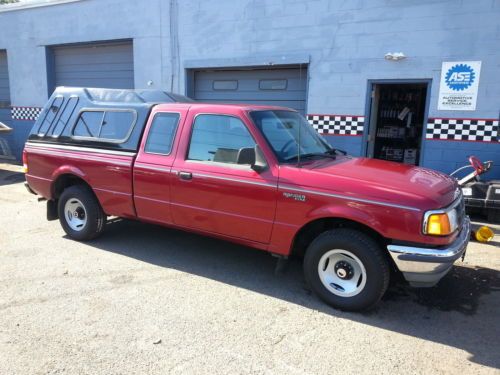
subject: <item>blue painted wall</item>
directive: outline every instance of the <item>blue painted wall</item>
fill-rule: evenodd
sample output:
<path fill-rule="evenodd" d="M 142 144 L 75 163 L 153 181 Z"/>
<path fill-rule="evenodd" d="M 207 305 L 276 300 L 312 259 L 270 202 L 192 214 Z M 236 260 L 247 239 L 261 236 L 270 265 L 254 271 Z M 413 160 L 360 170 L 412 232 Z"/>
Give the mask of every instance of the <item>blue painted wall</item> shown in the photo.
<path fill-rule="evenodd" d="M 498 118 L 500 110 L 500 30 L 497 23 L 500 18 L 500 2 L 496 0 L 459 1 L 451 0 L 422 1 L 418 0 L 397 1 L 389 0 L 348 0 L 340 2 L 325 0 L 236 0 L 230 1 L 173 0 L 168 2 L 159 0 L 87 0 L 0 13 L 0 48 L 8 51 L 12 106 L 42 106 L 47 98 L 46 46 L 70 43 L 133 38 L 134 54 L 135 87 L 142 88 L 151 80 L 154 87 L 161 87 L 181 93 L 186 93 L 187 68 L 225 66 L 281 64 L 301 60 L 307 55 L 309 78 L 307 104 L 307 113 L 366 115 L 366 94 L 369 80 L 392 79 L 431 79 L 429 117 L 474 118 Z M 442 61 L 481 60 L 482 64 L 477 110 L 470 112 L 436 110 Z M 470 150 L 483 159 L 500 154 L 500 144 L 425 141 L 423 165 L 446 171 L 462 163 Z M 334 145 L 357 155 L 361 153 L 362 137 L 328 137 Z M 385 61 L 384 56 L 387 52 L 404 52 L 408 59 L 397 62 Z M 24 127 L 15 133 L 21 144 L 27 124 L 13 124 Z M 499 168 L 489 176 L 500 178 Z"/>
<path fill-rule="evenodd" d="M 11 109 L 0 109 L 0 121 L 12 128 L 12 132 L 6 134 L 1 132 L 0 137 L 0 142 L 6 141 L 10 150 L 10 155 L 2 155 L 1 148 L 0 149 L 0 155 L 4 156 L 13 157 L 17 160 L 20 161 L 22 157 L 22 151 L 24 147 L 24 143 L 27 138 L 30 131 L 35 121 L 24 121 L 12 120 L 11 115 Z"/>
<path fill-rule="evenodd" d="M 13 133 L 12 136 L 13 140 L 12 145 L 12 151 L 14 156 L 18 161 L 22 160 L 22 152 L 24 148 L 24 144 L 35 122 L 33 121 L 25 121 L 27 120 L 20 121 L 16 120 L 12 120 Z"/>
<path fill-rule="evenodd" d="M 488 143 L 484 142 L 456 142 L 450 141 L 428 140 L 425 145 L 424 160 L 424 165 L 427 167 L 449 173 L 462 166 L 468 164 L 468 157 L 472 155 L 478 156 L 482 161 L 486 161 L 490 160 L 494 162 L 494 166 L 488 173 L 484 175 L 484 179 L 500 179 L 500 148 L 499 144 Z"/>
<path fill-rule="evenodd" d="M 349 154 L 355 156 L 362 156 L 362 136 L 331 136 L 327 135 L 325 137 L 330 144 L 335 148 L 345 151 Z"/>

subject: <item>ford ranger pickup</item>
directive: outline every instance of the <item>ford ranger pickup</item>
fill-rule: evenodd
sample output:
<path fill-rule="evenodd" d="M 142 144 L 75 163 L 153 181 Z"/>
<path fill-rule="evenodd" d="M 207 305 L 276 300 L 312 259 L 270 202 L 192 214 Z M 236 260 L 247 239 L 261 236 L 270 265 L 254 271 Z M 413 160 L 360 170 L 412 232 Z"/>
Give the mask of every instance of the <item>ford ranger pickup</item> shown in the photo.
<path fill-rule="evenodd" d="M 433 286 L 449 271 L 456 260 L 464 256 L 470 235 L 470 222 L 464 211 L 463 197 L 455 179 L 436 171 L 408 165 L 372 159 L 352 157 L 331 147 L 298 112 L 286 108 L 270 106 L 207 104 L 195 102 L 185 97 L 156 90 L 117 90 L 82 88 L 58 88 L 48 101 L 30 133 L 23 155 L 28 190 L 47 200 L 47 219 L 58 219 L 68 236 L 79 241 L 91 240 L 103 232 L 109 216 L 138 220 L 213 236 L 265 251 L 282 258 L 293 256 L 303 257 L 304 277 L 315 294 L 333 307 L 346 310 L 369 309 L 380 300 L 388 286 L 390 276 L 399 271 L 412 286 Z"/>

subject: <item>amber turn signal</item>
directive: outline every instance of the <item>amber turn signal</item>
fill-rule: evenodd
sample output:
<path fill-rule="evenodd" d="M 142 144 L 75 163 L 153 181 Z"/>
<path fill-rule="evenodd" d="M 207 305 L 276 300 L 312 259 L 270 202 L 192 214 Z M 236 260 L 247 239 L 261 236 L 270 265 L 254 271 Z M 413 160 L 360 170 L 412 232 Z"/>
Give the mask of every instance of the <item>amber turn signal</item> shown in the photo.
<path fill-rule="evenodd" d="M 427 234 L 434 235 L 446 235 L 451 234 L 451 227 L 448 215 L 445 213 L 440 213 L 438 214 L 432 214 L 428 217 L 427 222 Z"/>
<path fill-rule="evenodd" d="M 27 155 L 26 150 L 23 150 L 22 156 L 23 166 L 23 173 L 26 174 L 28 173 L 28 166 Z"/>

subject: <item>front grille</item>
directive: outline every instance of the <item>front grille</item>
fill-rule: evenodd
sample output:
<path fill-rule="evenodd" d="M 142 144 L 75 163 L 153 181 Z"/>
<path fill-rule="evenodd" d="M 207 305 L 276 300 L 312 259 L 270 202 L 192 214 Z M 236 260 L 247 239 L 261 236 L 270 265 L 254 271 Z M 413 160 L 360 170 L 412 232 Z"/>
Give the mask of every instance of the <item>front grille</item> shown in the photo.
<path fill-rule="evenodd" d="M 457 199 L 459 200 L 458 204 L 455 209 L 456 211 L 458 224 L 458 228 L 461 228 L 463 225 L 465 218 L 466 215 L 465 210 L 465 204 L 463 195 L 461 194 L 459 198 Z"/>

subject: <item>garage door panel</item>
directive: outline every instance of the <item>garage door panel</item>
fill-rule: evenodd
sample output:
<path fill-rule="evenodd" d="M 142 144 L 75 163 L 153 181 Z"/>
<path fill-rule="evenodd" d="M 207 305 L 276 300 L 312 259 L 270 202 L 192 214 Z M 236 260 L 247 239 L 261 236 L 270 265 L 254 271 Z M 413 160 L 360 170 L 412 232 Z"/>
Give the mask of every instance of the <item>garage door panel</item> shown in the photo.
<path fill-rule="evenodd" d="M 298 78 L 307 76 L 307 71 L 306 67 L 301 70 L 297 68 L 291 69 L 276 68 L 274 69 L 259 69 L 237 70 L 219 70 L 197 71 L 196 74 L 201 78 L 212 79 L 214 76 L 218 78 L 225 79 L 229 79 L 245 77 L 257 78 L 270 78 L 274 77 L 283 78 Z"/>
<path fill-rule="evenodd" d="M 81 87 L 100 88 L 123 89 L 123 79 L 120 78 L 116 79 L 111 79 L 73 79 L 70 85 L 59 82 L 56 82 L 56 86 L 62 86 Z"/>
<path fill-rule="evenodd" d="M 290 108 L 303 112 L 305 111 L 305 102 L 301 101 L 288 101 L 286 100 L 270 102 L 265 100 L 231 100 L 229 99 L 222 102 L 218 100 L 203 100 L 203 102 L 210 103 L 215 103 L 238 104 L 244 104 L 267 105 L 272 105 Z"/>
<path fill-rule="evenodd" d="M 271 79 L 249 80 L 242 79 L 224 80 L 209 80 L 197 81 L 194 89 L 201 92 L 205 91 L 209 92 L 216 91 L 257 91 L 255 90 L 263 91 L 270 90 L 265 88 L 264 83 L 271 83 L 269 82 L 281 84 L 283 81 L 286 91 L 298 91 L 303 92 L 306 88 L 306 84 L 303 79 L 302 83 L 298 80 L 290 79 L 284 80 L 286 79 Z M 226 90 L 222 89 L 218 89 L 214 85 L 214 83 L 223 83 L 230 83 L 234 82 L 236 86 L 236 89 Z M 279 91 L 280 89 L 274 90 Z"/>
<path fill-rule="evenodd" d="M 130 66 L 132 65 L 129 63 L 95 63 L 91 64 L 66 64 L 58 66 L 58 73 L 70 73 L 75 71 L 88 72 L 116 71 L 131 71 Z"/>
<path fill-rule="evenodd" d="M 62 56 L 58 54 L 55 54 L 58 64 L 62 66 L 66 65 L 97 64 L 115 64 L 116 62 L 129 64 L 133 63 L 133 59 L 126 55 L 122 54 L 114 54 L 102 55 L 94 54 L 90 55 L 83 51 L 81 55 L 72 55 Z"/>
<path fill-rule="evenodd" d="M 7 53 L 4 51 L 0 51 L 0 107 L 10 104 L 10 91 L 8 71 L 7 58 Z"/>
<path fill-rule="evenodd" d="M 248 100 L 248 98 L 255 97 L 255 91 L 203 91 L 198 93 L 197 98 L 199 100 L 207 99 L 218 100 L 233 99 Z M 303 100 L 303 91 L 298 91 L 286 92 L 279 90 L 274 91 L 261 91 L 256 99 L 263 100 L 283 100 L 284 96 L 288 100 Z"/>
<path fill-rule="evenodd" d="M 128 78 L 133 71 L 127 70 L 118 70 L 120 71 L 112 70 L 105 70 L 101 71 L 89 71 L 67 72 L 58 73 L 58 78 L 60 79 L 83 78 L 90 78 L 88 79 L 97 78 Z"/>
<path fill-rule="evenodd" d="M 55 86 L 72 86 L 95 87 L 117 88 L 130 89 L 134 87 L 133 47 L 131 42 L 120 42 L 116 43 L 96 44 L 70 46 L 53 47 L 54 57 Z"/>
<path fill-rule="evenodd" d="M 247 69 L 237 70 L 236 69 L 196 71 L 194 75 L 194 98 L 201 101 L 212 102 L 275 105 L 294 108 L 304 113 L 306 105 L 307 68 L 297 68 Z"/>
<path fill-rule="evenodd" d="M 214 82 L 236 82 L 238 90 L 260 90 L 262 85 L 259 82 L 266 81 L 282 81 L 286 82 L 286 89 L 292 91 L 292 90 L 303 91 L 306 89 L 307 83 L 306 77 L 301 78 L 279 77 L 275 76 L 266 78 L 262 77 L 254 78 L 250 78 L 234 76 L 230 78 L 215 77 L 200 78 L 196 75 L 195 90 L 206 91 L 210 91 L 214 90 Z"/>
<path fill-rule="evenodd" d="M 131 42 L 115 43 L 109 42 L 111 43 L 96 45 L 92 44 L 88 44 L 80 46 L 79 45 L 65 46 L 60 46 L 54 47 L 54 52 L 63 57 L 82 56 L 82 55 L 98 57 L 108 56 L 112 56 L 118 54 L 129 55 L 131 50 Z"/>

